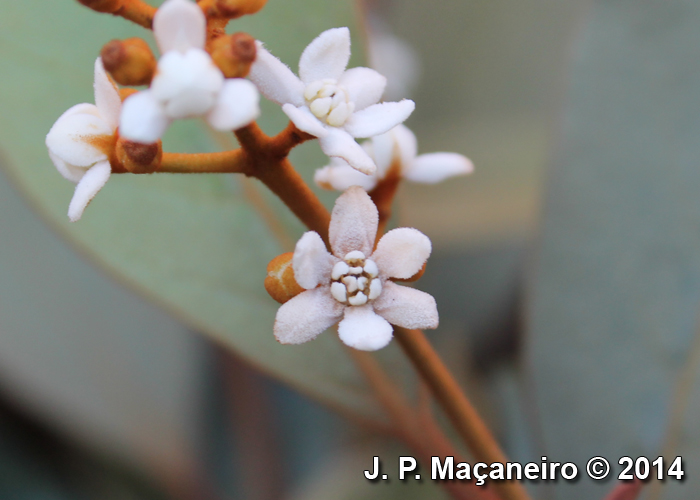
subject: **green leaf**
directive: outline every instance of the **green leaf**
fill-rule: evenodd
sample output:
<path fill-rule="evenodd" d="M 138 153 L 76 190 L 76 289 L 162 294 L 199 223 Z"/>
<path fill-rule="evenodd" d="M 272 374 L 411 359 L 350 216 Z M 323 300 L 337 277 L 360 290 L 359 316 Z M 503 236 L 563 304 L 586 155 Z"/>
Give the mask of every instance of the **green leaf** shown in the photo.
<path fill-rule="evenodd" d="M 80 102 L 92 102 L 92 66 L 103 44 L 114 38 L 142 36 L 152 43 L 152 34 L 119 18 L 92 12 L 76 2 L 30 0 L 6 4 L 0 19 L 0 74 L 4 75 L 0 97 L 0 145 L 6 154 L 2 163 L 42 215 L 74 244 L 114 276 L 156 301 L 189 325 L 220 340 L 264 370 L 332 404 L 366 414 L 375 412 L 374 402 L 334 334 L 326 333 L 315 341 L 301 346 L 280 346 L 271 333 L 277 305 L 262 288 L 268 262 L 279 253 L 293 249 L 279 241 L 295 241 L 304 228 L 265 193 L 263 199 L 281 219 L 288 235 L 281 239 L 273 234 L 261 213 L 249 200 L 250 186 L 234 176 L 216 175 L 115 175 L 93 201 L 80 222 L 70 225 L 65 214 L 74 186 L 62 179 L 49 160 L 44 143 L 45 134 L 63 111 Z M 231 30 L 251 32 L 294 69 L 304 47 L 324 29 L 346 25 L 357 35 L 353 0 L 322 1 L 306 0 L 293 2 L 273 1 L 259 14 L 232 23 Z M 218 150 L 222 147 L 200 122 L 178 122 L 166 135 L 166 151 L 198 152 Z M 312 169 L 325 164 L 316 144 L 307 144 L 295 151 L 292 158 L 309 180 Z M 287 122 L 280 110 L 266 103 L 260 125 L 269 133 L 280 131 Z M 383 354 L 395 368 L 397 346 Z M 354 40 L 355 54 L 362 54 L 362 44 Z"/>
<path fill-rule="evenodd" d="M 545 451 L 552 461 L 576 461 L 581 469 L 593 455 L 609 458 L 616 472 L 619 456 L 647 456 L 652 460 L 666 448 L 673 412 L 681 409 L 672 455 L 684 455 L 686 470 L 695 470 L 700 462 L 698 422 L 700 417 L 698 373 L 691 369 L 698 355 L 696 337 L 700 288 L 700 116 L 698 48 L 700 44 L 700 4 L 681 0 L 624 0 L 595 2 L 590 21 L 577 48 L 560 155 L 552 173 L 536 273 L 529 302 L 528 363 L 534 371 Z M 558 482 L 556 498 L 571 500 L 602 498 L 611 483 L 582 480 L 578 483 Z M 682 484 L 669 479 L 663 498 L 689 498 L 698 496 L 700 482 L 689 480 Z M 675 398 L 681 372 L 690 385 Z"/>

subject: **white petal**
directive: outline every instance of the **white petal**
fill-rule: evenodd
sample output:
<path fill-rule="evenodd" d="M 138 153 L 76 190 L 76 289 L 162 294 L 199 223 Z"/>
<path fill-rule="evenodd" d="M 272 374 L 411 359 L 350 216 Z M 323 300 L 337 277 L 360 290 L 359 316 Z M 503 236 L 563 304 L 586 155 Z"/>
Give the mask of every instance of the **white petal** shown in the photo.
<path fill-rule="evenodd" d="M 403 175 L 409 166 L 413 164 L 417 154 L 417 143 L 416 138 L 412 131 L 402 124 L 395 127 L 388 132 L 376 136 L 371 139 L 373 157 L 376 163 L 380 177 L 387 172 L 395 159 L 399 160 L 402 173 Z"/>
<path fill-rule="evenodd" d="M 408 118 L 415 108 L 414 102 L 407 99 L 397 102 L 387 102 L 373 105 L 360 111 L 353 113 L 344 126 L 345 130 L 354 137 L 359 138 L 371 137 L 388 131 Z"/>
<path fill-rule="evenodd" d="M 293 258 L 293 267 L 295 279 L 300 286 L 306 289 L 312 289 L 322 283 L 329 284 L 332 269 L 336 261 L 328 251 L 321 237 L 315 231 L 309 231 L 304 234 L 301 239 L 297 242 Z"/>
<path fill-rule="evenodd" d="M 325 137 L 328 133 L 326 128 L 310 111 L 306 106 L 297 107 L 292 104 L 284 104 L 282 107 L 283 112 L 286 114 L 299 130 L 310 134 L 317 137 Z"/>
<path fill-rule="evenodd" d="M 468 174 L 473 171 L 473 165 L 471 161 L 462 155 L 455 153 L 444 153 L 440 152 L 421 155 L 416 158 L 408 167 L 404 169 L 404 177 L 414 182 L 430 184 L 437 183 L 454 176 Z"/>
<path fill-rule="evenodd" d="M 124 102 L 122 107 L 119 130 L 120 136 L 128 140 L 146 144 L 157 142 L 162 136 L 170 123 L 161 106 L 153 97 L 149 90 L 145 90 L 129 96 Z"/>
<path fill-rule="evenodd" d="M 344 305 L 335 300 L 330 294 L 328 286 L 305 291 L 286 302 L 277 311 L 274 327 L 274 335 L 281 344 L 300 344 L 312 340 L 325 330 L 339 321 L 343 313 Z"/>
<path fill-rule="evenodd" d="M 114 133 L 102 118 L 91 113 L 82 113 L 74 112 L 75 106 L 59 118 L 48 133 L 46 139 L 46 145 L 53 154 L 73 166 L 86 167 L 103 160 L 107 159 L 107 155 L 102 151 L 91 144 L 90 139 L 96 136 L 110 136 Z M 97 109 L 91 105 L 81 105 L 83 109 Z"/>
<path fill-rule="evenodd" d="M 65 117 L 73 115 L 83 114 L 87 114 L 92 115 L 99 118 L 102 116 L 99 110 L 96 105 L 87 103 L 82 103 L 73 106 L 63 113 L 59 119 Z"/>
<path fill-rule="evenodd" d="M 353 251 L 360 251 L 367 255 L 371 253 L 374 246 L 378 223 L 378 211 L 368 194 L 360 187 L 352 186 L 337 199 L 331 215 L 331 220 L 329 228 L 329 240 L 334 254 L 340 258 Z"/>
<path fill-rule="evenodd" d="M 215 94 L 221 90 L 224 83 L 224 77 L 221 71 L 214 63 L 208 53 L 200 49 L 192 48 L 183 53 L 176 51 L 168 52 L 159 59 L 157 73 L 151 84 L 150 89 L 154 98 L 162 102 L 175 98 L 180 94 L 187 91 L 196 90 L 205 93 Z"/>
<path fill-rule="evenodd" d="M 338 82 L 348 90 L 350 99 L 355 103 L 355 110 L 358 111 L 376 103 L 380 100 L 386 86 L 386 78 L 373 69 L 362 67 L 358 67 L 347 70 Z"/>
<path fill-rule="evenodd" d="M 94 89 L 95 103 L 99 111 L 101 116 L 110 127 L 112 131 L 116 130 L 118 124 L 121 105 L 121 98 L 117 87 L 107 74 L 102 63 L 102 59 L 98 57 L 95 63 L 94 78 Z"/>
<path fill-rule="evenodd" d="M 67 163 L 60 158 L 49 151 L 48 153 L 50 158 L 54 164 L 61 175 L 66 179 L 77 184 L 86 172 L 86 167 L 77 167 L 73 165 Z"/>
<path fill-rule="evenodd" d="M 435 299 L 429 294 L 409 287 L 403 286 L 388 281 L 384 283 L 381 294 L 373 303 L 374 311 L 392 324 L 406 328 L 429 329 L 438 328 L 439 318 Z"/>
<path fill-rule="evenodd" d="M 415 275 L 422 267 L 430 255 L 431 251 L 431 243 L 428 237 L 416 229 L 410 228 L 397 228 L 386 233 L 379 241 L 376 249 L 371 258 L 377 265 L 382 275 L 393 278 L 407 279 Z"/>
<path fill-rule="evenodd" d="M 344 318 L 340 323 L 338 327 L 338 333 L 340 338 L 345 344 L 358 350 L 371 351 L 377 350 L 386 346 L 391 340 L 393 336 L 393 329 L 388 322 L 373 311 L 371 305 L 355 306 L 345 308 Z"/>
<path fill-rule="evenodd" d="M 301 80 L 282 62 L 263 47 L 262 43 L 258 40 L 256 59 L 252 65 L 248 76 L 266 98 L 280 105 L 288 103 L 298 106 L 304 105 L 304 99 L 303 95 L 305 87 Z"/>
<path fill-rule="evenodd" d="M 374 188 L 377 182 L 376 176 L 364 174 L 348 165 L 344 160 L 337 158 L 333 158 L 331 165 L 315 171 L 314 178 L 315 183 L 323 188 L 343 191 L 352 186 L 359 186 L 368 191 Z"/>
<path fill-rule="evenodd" d="M 302 81 L 307 85 L 317 80 L 326 79 L 340 79 L 348 63 L 350 56 L 350 33 L 347 27 L 330 29 L 322 33 L 307 46 L 301 56 L 299 64 L 299 75 Z"/>
<path fill-rule="evenodd" d="M 236 130 L 249 124 L 258 117 L 260 113 L 259 102 L 259 95 L 256 86 L 247 80 L 239 78 L 226 79 L 222 90 L 214 107 L 208 116 L 208 120 L 212 127 L 221 131 Z"/>
<path fill-rule="evenodd" d="M 191 48 L 203 49 L 205 45 L 206 29 L 206 19 L 200 7 L 189 0 L 167 0 L 158 9 L 153 20 L 153 29 L 161 54 L 174 50 L 184 52 Z"/>
<path fill-rule="evenodd" d="M 352 167 L 367 175 L 373 175 L 376 171 L 376 167 L 372 159 L 362 147 L 353 138 L 353 137 L 342 129 L 328 126 L 326 135 L 319 137 L 319 144 L 323 152 L 330 157 L 337 157 L 342 159 Z"/>
<path fill-rule="evenodd" d="M 103 186 L 105 185 L 111 174 L 111 167 L 108 161 L 104 161 L 96 164 L 87 171 L 77 185 L 69 206 L 68 212 L 68 216 L 71 222 L 75 222 L 80 219 L 86 207 Z"/>

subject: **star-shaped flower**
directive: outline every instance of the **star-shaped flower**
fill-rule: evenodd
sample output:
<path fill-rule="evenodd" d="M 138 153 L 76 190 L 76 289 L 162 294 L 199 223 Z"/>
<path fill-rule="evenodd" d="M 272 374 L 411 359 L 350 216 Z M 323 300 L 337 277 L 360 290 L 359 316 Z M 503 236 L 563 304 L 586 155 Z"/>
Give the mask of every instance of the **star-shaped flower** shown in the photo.
<path fill-rule="evenodd" d="M 431 295 L 412 288 L 398 285 L 388 279 L 408 279 L 420 271 L 431 252 L 431 242 L 423 233 L 411 228 L 397 228 L 384 235 L 373 251 L 378 225 L 377 208 L 363 189 L 355 185 L 339 197 L 333 210 L 329 230 L 329 238 L 333 253 L 328 252 L 320 236 L 315 232 L 306 232 L 297 243 L 292 262 L 295 279 L 305 291 L 283 304 L 277 312 L 274 331 L 276 337 L 282 344 L 299 344 L 313 339 L 326 329 L 339 322 L 338 333 L 343 343 L 361 350 L 376 350 L 388 345 L 393 335 L 391 324 L 408 328 L 437 328 L 438 314 L 435 300 Z"/>
<path fill-rule="evenodd" d="M 386 87 L 386 78 L 370 68 L 359 67 L 346 70 L 350 55 L 350 36 L 348 28 L 334 28 L 321 33 L 302 53 L 299 64 L 299 78 L 288 67 L 259 44 L 257 58 L 251 69 L 250 78 L 267 98 L 280 105 L 297 128 L 319 138 L 320 147 L 327 156 L 341 158 L 355 169 L 367 174 L 373 173 L 376 168 L 373 160 L 354 139 L 367 138 L 386 132 L 404 121 L 412 112 L 415 106 L 412 100 L 378 103 Z"/>
<path fill-rule="evenodd" d="M 120 135 L 129 140 L 142 143 L 153 143 L 160 139 L 173 120 L 200 116 L 205 116 L 211 127 L 222 131 L 238 129 L 252 122 L 259 114 L 259 94 L 253 83 L 242 78 L 226 78 L 205 50 L 206 28 L 206 19 L 201 9 L 189 0 L 167 0 L 156 12 L 153 22 L 153 31 L 162 55 L 158 63 L 157 71 L 148 90 L 138 92 L 125 100 L 120 121 Z"/>
<path fill-rule="evenodd" d="M 323 188 L 343 191 L 354 185 L 360 186 L 368 191 L 372 190 L 389 172 L 393 164 L 398 166 L 400 176 L 412 182 L 430 184 L 441 182 L 449 177 L 471 173 L 474 165 L 468 158 L 456 153 L 441 152 L 417 155 L 417 141 L 412 131 L 403 125 L 399 125 L 387 133 L 374 137 L 369 141 L 365 141 L 362 146 L 373 159 L 378 167 L 374 175 L 367 175 L 360 173 L 340 158 L 333 158 L 330 165 L 316 171 L 314 177 L 315 182 Z"/>
<path fill-rule="evenodd" d="M 98 58 L 95 63 L 94 88 L 95 104 L 79 104 L 66 111 L 53 125 L 46 138 L 46 143 L 50 157 L 59 172 L 67 179 L 77 184 L 68 212 L 69 219 L 74 222 L 80 219 L 86 207 L 101 188 L 105 185 L 111 174 L 111 167 L 109 157 L 116 140 L 116 132 L 121 104 L 119 92 L 116 86 L 109 78 L 102 64 L 102 60 Z"/>

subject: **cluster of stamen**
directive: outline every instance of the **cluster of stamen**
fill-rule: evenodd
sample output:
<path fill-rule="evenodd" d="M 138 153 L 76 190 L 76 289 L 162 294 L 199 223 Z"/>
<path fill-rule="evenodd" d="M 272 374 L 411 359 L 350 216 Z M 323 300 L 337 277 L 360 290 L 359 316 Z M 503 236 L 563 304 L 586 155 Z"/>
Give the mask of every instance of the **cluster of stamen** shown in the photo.
<path fill-rule="evenodd" d="M 304 95 L 311 111 L 315 116 L 329 125 L 337 127 L 342 126 L 352 114 L 355 110 L 355 106 L 354 102 L 350 101 L 348 91 L 334 79 L 325 79 L 314 81 L 306 87 Z"/>
<path fill-rule="evenodd" d="M 375 262 L 366 258 L 362 251 L 354 251 L 347 254 L 343 261 L 338 262 L 332 270 L 331 295 L 338 301 L 344 304 L 354 306 L 363 305 L 379 296 L 382 290 L 381 282 L 378 276 L 378 268 Z"/>

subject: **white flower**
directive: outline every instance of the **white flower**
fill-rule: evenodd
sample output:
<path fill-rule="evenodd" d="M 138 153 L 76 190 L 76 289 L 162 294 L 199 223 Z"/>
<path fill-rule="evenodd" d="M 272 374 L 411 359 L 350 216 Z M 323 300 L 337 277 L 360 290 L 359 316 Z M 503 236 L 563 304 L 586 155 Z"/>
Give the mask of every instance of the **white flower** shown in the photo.
<path fill-rule="evenodd" d="M 412 112 L 415 106 L 412 100 L 377 104 L 385 89 L 386 79 L 374 70 L 362 67 L 346 70 L 350 55 L 350 36 L 348 28 L 335 28 L 321 33 L 302 53 L 299 64 L 299 79 L 288 67 L 262 47 L 258 41 L 258 55 L 251 68 L 250 78 L 267 98 L 280 105 L 297 128 L 319 138 L 320 147 L 327 156 L 341 158 L 354 168 L 370 175 L 376 168 L 374 162 L 354 139 L 371 137 L 386 132 L 406 119 Z"/>
<path fill-rule="evenodd" d="M 74 222 L 80 219 L 86 207 L 101 188 L 105 185 L 111 174 L 109 155 L 114 144 L 121 102 L 118 89 L 106 74 L 100 57 L 95 61 L 94 89 L 96 105 L 90 104 L 79 104 L 66 111 L 53 125 L 46 138 L 46 144 L 51 159 L 58 170 L 65 178 L 77 184 L 68 212 L 69 219 Z"/>
<path fill-rule="evenodd" d="M 153 30 L 162 55 L 158 63 L 157 71 L 148 90 L 138 92 L 125 100 L 119 126 L 120 135 L 126 139 L 141 143 L 153 143 L 159 140 L 173 120 L 204 115 L 211 126 L 220 131 L 234 130 L 249 124 L 259 115 L 259 95 L 253 83 L 241 78 L 226 79 L 204 48 L 206 36 L 206 19 L 200 7 L 188 0 L 166 0 L 154 15 Z"/>
<path fill-rule="evenodd" d="M 413 182 L 431 184 L 439 182 L 453 176 L 467 174 L 473 172 L 473 163 L 461 154 L 443 152 L 424 154 L 417 157 L 417 142 L 414 134 L 405 125 L 399 125 L 390 131 L 363 143 L 363 147 L 376 163 L 377 169 L 374 175 L 365 175 L 352 168 L 343 159 L 333 158 L 331 164 L 315 172 L 314 180 L 321 187 L 342 191 L 353 185 L 360 186 L 368 191 L 372 190 L 387 174 L 396 161 L 401 177 Z"/>
<path fill-rule="evenodd" d="M 394 229 L 383 236 L 373 252 L 378 222 L 377 209 L 365 191 L 358 187 L 352 187 L 339 197 L 333 210 L 329 230 L 329 237 L 333 254 L 328 253 L 320 236 L 315 232 L 306 232 L 297 243 L 292 263 L 296 281 L 305 291 L 283 304 L 277 312 L 274 331 L 276 337 L 282 344 L 297 344 L 309 341 L 339 321 L 338 332 L 342 341 L 349 346 L 363 350 L 377 350 L 387 345 L 393 336 L 392 324 L 408 328 L 437 328 L 438 314 L 435 300 L 429 294 L 391 282 L 388 278 L 407 279 L 419 272 L 431 252 L 431 242 L 423 233 L 411 228 Z"/>

